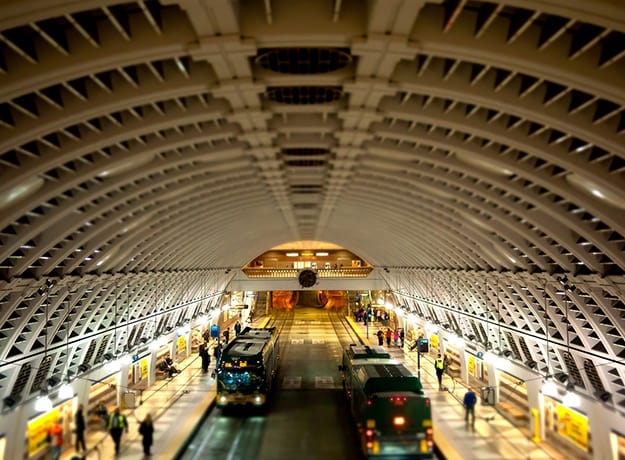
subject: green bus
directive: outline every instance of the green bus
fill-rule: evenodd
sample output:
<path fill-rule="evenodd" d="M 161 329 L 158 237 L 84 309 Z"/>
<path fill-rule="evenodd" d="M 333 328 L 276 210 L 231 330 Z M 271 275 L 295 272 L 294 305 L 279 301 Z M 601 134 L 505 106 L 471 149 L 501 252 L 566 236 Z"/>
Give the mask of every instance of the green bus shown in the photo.
<path fill-rule="evenodd" d="M 434 449 L 430 399 L 424 395 L 420 380 L 415 376 L 401 363 L 393 358 L 381 347 L 373 347 L 358 345 L 352 345 L 344 352 L 342 365 L 338 367 L 342 373 L 344 388 L 350 403 L 350 409 L 358 430 L 363 452 L 369 458 L 383 457 L 429 459 L 434 458 Z"/>
<path fill-rule="evenodd" d="M 252 328 L 248 327 L 232 340 L 222 352 L 217 367 L 217 386 L 216 405 L 221 408 L 238 405 L 250 405 L 258 407 L 265 407 L 278 369 L 279 357 L 278 334 L 276 328 Z"/>

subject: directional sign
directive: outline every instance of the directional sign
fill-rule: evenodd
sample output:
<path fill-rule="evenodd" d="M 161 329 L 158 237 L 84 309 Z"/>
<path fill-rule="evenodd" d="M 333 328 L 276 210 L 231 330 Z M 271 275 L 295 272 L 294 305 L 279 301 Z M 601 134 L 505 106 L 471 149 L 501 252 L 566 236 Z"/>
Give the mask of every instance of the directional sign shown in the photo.
<path fill-rule="evenodd" d="M 315 388 L 320 389 L 333 389 L 334 387 L 334 378 L 331 376 L 316 376 L 315 379 Z"/>
<path fill-rule="evenodd" d="M 297 389 L 301 388 L 302 381 L 302 377 L 300 376 L 287 376 L 283 378 L 282 384 L 282 388 L 285 389 Z"/>

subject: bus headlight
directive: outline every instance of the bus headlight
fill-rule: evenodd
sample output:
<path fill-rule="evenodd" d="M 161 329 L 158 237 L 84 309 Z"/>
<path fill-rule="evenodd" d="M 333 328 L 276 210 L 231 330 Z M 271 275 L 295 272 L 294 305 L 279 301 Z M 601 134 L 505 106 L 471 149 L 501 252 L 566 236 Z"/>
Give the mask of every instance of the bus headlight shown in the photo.
<path fill-rule="evenodd" d="M 254 398 L 254 404 L 258 405 L 262 405 L 265 401 L 265 398 L 261 395 L 256 395 Z"/>
<path fill-rule="evenodd" d="M 220 395 L 218 398 L 218 403 L 222 405 L 227 404 L 228 400 L 228 398 L 224 395 Z"/>

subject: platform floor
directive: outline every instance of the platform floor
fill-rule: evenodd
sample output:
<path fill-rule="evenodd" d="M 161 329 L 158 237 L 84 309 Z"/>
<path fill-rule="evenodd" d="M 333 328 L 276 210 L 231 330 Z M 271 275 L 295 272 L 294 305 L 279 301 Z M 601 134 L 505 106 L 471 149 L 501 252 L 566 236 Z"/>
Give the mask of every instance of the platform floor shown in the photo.
<path fill-rule="evenodd" d="M 157 381 L 155 386 L 143 392 L 142 403 L 135 411 L 125 411 L 129 422 L 129 433 L 123 435 L 121 453 L 115 458 L 113 441 L 104 430 L 88 432 L 86 437 L 89 453 L 83 459 L 117 459 L 131 460 L 144 459 L 138 427 L 139 422 L 149 411 L 155 420 L 154 443 L 150 459 L 171 460 L 214 399 L 215 393 L 215 383 L 210 373 L 202 374 L 199 357 L 195 354 L 179 364 L 182 372 L 171 379 Z M 454 392 L 438 391 L 431 358 L 421 356 L 421 378 L 425 389 L 432 399 L 436 440 L 449 460 L 525 460 L 532 459 L 571 460 L 576 458 L 572 451 L 562 452 L 547 443 L 534 444 L 519 428 L 515 427 L 492 407 L 479 405 L 476 409 L 476 422 L 474 431 L 466 428 L 464 420 L 464 412 L 461 401 L 466 389 L 457 383 Z M 405 362 L 408 367 L 417 373 L 416 352 L 404 352 L 402 348 L 390 346 L 390 350 L 394 357 Z M 362 323 L 353 323 L 361 335 L 372 345 L 377 344 L 377 338 L 373 333 L 377 328 L 373 324 L 369 329 L 368 339 Z M 64 450 L 61 460 L 72 460 L 76 454 L 73 448 Z M 257 318 L 253 324 L 259 323 L 264 318 Z"/>
<path fill-rule="evenodd" d="M 538 444 L 531 441 L 527 434 L 504 418 L 494 407 L 477 404 L 475 411 L 476 419 L 474 430 L 466 426 L 462 401 L 467 388 L 457 381 L 452 391 L 438 391 L 438 384 L 434 370 L 434 359 L 423 354 L 420 361 L 421 367 L 420 377 L 426 393 L 431 397 L 433 410 L 433 423 L 436 442 L 448 460 L 547 460 L 576 460 L 574 450 L 562 452 L 545 442 Z M 406 352 L 402 347 L 386 347 L 393 357 L 403 362 L 416 375 L 417 369 L 417 352 Z M 352 322 L 352 326 L 360 330 L 360 335 L 371 345 L 378 345 L 376 333 L 379 326 L 375 323 L 368 328 L 369 338 L 366 337 L 366 330 L 362 322 Z M 450 377 L 444 376 L 443 385 L 449 388 Z M 382 326 L 383 331 L 387 328 Z"/>

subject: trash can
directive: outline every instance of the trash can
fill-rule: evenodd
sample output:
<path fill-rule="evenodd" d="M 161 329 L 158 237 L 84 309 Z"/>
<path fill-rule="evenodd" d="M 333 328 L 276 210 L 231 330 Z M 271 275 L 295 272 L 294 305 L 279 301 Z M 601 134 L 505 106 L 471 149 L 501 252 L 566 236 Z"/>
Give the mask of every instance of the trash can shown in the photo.
<path fill-rule="evenodd" d="M 485 386 L 487 387 L 481 387 L 481 396 L 482 404 L 485 405 L 494 406 L 495 404 L 495 387 Z"/>

